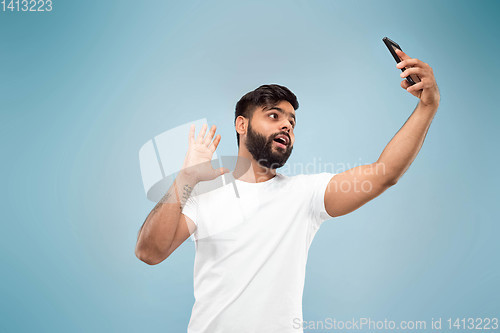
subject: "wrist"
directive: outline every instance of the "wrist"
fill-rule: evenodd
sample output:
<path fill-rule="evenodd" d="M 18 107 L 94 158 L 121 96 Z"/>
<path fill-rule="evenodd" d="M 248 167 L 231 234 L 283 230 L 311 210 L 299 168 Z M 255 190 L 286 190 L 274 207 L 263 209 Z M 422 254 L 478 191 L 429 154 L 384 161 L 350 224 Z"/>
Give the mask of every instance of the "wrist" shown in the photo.
<path fill-rule="evenodd" d="M 439 100 L 438 100 L 431 102 L 426 103 L 421 100 L 420 101 L 417 108 L 423 110 L 427 113 L 436 113 L 439 106 Z"/>
<path fill-rule="evenodd" d="M 176 183 L 182 186 L 187 185 L 194 187 L 199 181 L 195 176 L 193 173 L 191 173 L 185 169 L 181 169 L 181 170 L 177 175 L 176 179 Z"/>

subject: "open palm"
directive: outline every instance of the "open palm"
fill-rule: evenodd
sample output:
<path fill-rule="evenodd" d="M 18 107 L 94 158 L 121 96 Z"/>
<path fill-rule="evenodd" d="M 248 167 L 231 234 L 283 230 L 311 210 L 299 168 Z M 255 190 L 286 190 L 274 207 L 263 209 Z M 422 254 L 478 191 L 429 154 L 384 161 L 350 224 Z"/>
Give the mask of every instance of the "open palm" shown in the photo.
<path fill-rule="evenodd" d="M 199 181 L 206 181 L 211 180 L 225 173 L 229 172 L 229 170 L 223 167 L 216 169 L 213 168 L 211 163 L 212 157 L 221 139 L 219 134 L 214 138 L 217 126 L 213 125 L 205 138 L 205 135 L 208 127 L 207 123 L 203 125 L 201 131 L 195 139 L 195 125 L 193 124 L 190 128 L 188 139 L 189 144 L 188 151 L 186 155 L 183 167 L 183 172 L 188 175 Z"/>

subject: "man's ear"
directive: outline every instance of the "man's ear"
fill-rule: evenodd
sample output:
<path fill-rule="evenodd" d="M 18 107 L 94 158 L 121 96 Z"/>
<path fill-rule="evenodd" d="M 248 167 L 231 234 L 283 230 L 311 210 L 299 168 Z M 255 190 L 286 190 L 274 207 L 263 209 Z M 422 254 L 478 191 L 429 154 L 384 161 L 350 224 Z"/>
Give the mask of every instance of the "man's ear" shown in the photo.
<path fill-rule="evenodd" d="M 242 116 L 238 116 L 236 119 L 235 124 L 235 129 L 240 136 L 246 134 L 247 130 L 248 123 L 248 119 Z"/>

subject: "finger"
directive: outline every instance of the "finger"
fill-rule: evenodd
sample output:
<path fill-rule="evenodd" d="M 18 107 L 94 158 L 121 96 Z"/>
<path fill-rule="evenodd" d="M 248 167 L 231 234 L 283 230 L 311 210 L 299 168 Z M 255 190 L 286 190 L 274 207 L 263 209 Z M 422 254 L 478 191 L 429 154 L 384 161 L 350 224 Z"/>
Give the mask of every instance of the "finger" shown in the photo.
<path fill-rule="evenodd" d="M 214 125 L 213 125 L 210 130 L 208 134 L 204 140 L 203 143 L 208 146 L 210 143 L 214 135 L 216 130 L 216 126 Z"/>
<path fill-rule="evenodd" d="M 422 78 L 423 69 L 419 67 L 412 67 L 405 70 L 405 71 L 400 74 L 400 76 L 404 78 L 411 74 L 418 74 L 420 78 L 421 76 Z"/>
<path fill-rule="evenodd" d="M 420 83 L 417 83 L 408 87 L 407 90 L 409 92 L 415 92 L 423 89 L 423 84 L 424 86 L 423 82 L 418 82 Z"/>
<path fill-rule="evenodd" d="M 412 58 L 410 57 L 403 52 L 402 50 L 395 48 L 395 51 L 396 53 L 402 61 L 408 59 Z"/>
<path fill-rule="evenodd" d="M 205 122 L 202 127 L 200 132 L 196 140 L 197 143 L 202 143 L 203 141 L 204 135 L 205 137 L 206 130 L 208 126 Z"/>
<path fill-rule="evenodd" d="M 415 66 L 419 64 L 420 60 L 415 58 L 411 58 L 409 59 L 403 60 L 396 65 L 396 67 L 401 69 L 405 67 L 410 67 Z"/>
<path fill-rule="evenodd" d="M 408 87 L 410 87 L 410 83 L 406 80 L 402 80 L 401 83 L 401 87 L 406 90 L 407 90 Z"/>
<path fill-rule="evenodd" d="M 209 148 L 212 152 L 216 152 L 214 151 L 216 150 L 219 143 L 221 139 L 221 135 L 219 133 L 215 138 L 212 143 L 209 147 Z"/>
<path fill-rule="evenodd" d="M 195 126 L 195 124 L 191 124 L 189 133 L 188 138 L 188 142 L 190 145 L 193 141 L 194 142 Z"/>

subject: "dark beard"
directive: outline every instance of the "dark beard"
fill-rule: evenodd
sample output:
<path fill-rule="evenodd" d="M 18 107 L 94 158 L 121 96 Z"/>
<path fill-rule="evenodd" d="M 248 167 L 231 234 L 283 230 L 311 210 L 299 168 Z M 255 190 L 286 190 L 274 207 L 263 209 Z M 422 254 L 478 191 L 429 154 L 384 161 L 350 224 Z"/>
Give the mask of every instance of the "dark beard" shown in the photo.
<path fill-rule="evenodd" d="M 267 138 L 257 132 L 253 131 L 249 121 L 247 136 L 245 143 L 246 147 L 253 157 L 261 166 L 272 169 L 276 169 L 284 165 L 292 152 L 293 146 L 289 144 L 286 149 L 281 148 L 273 149 L 272 145 L 275 137 L 283 133 L 277 133 Z"/>

